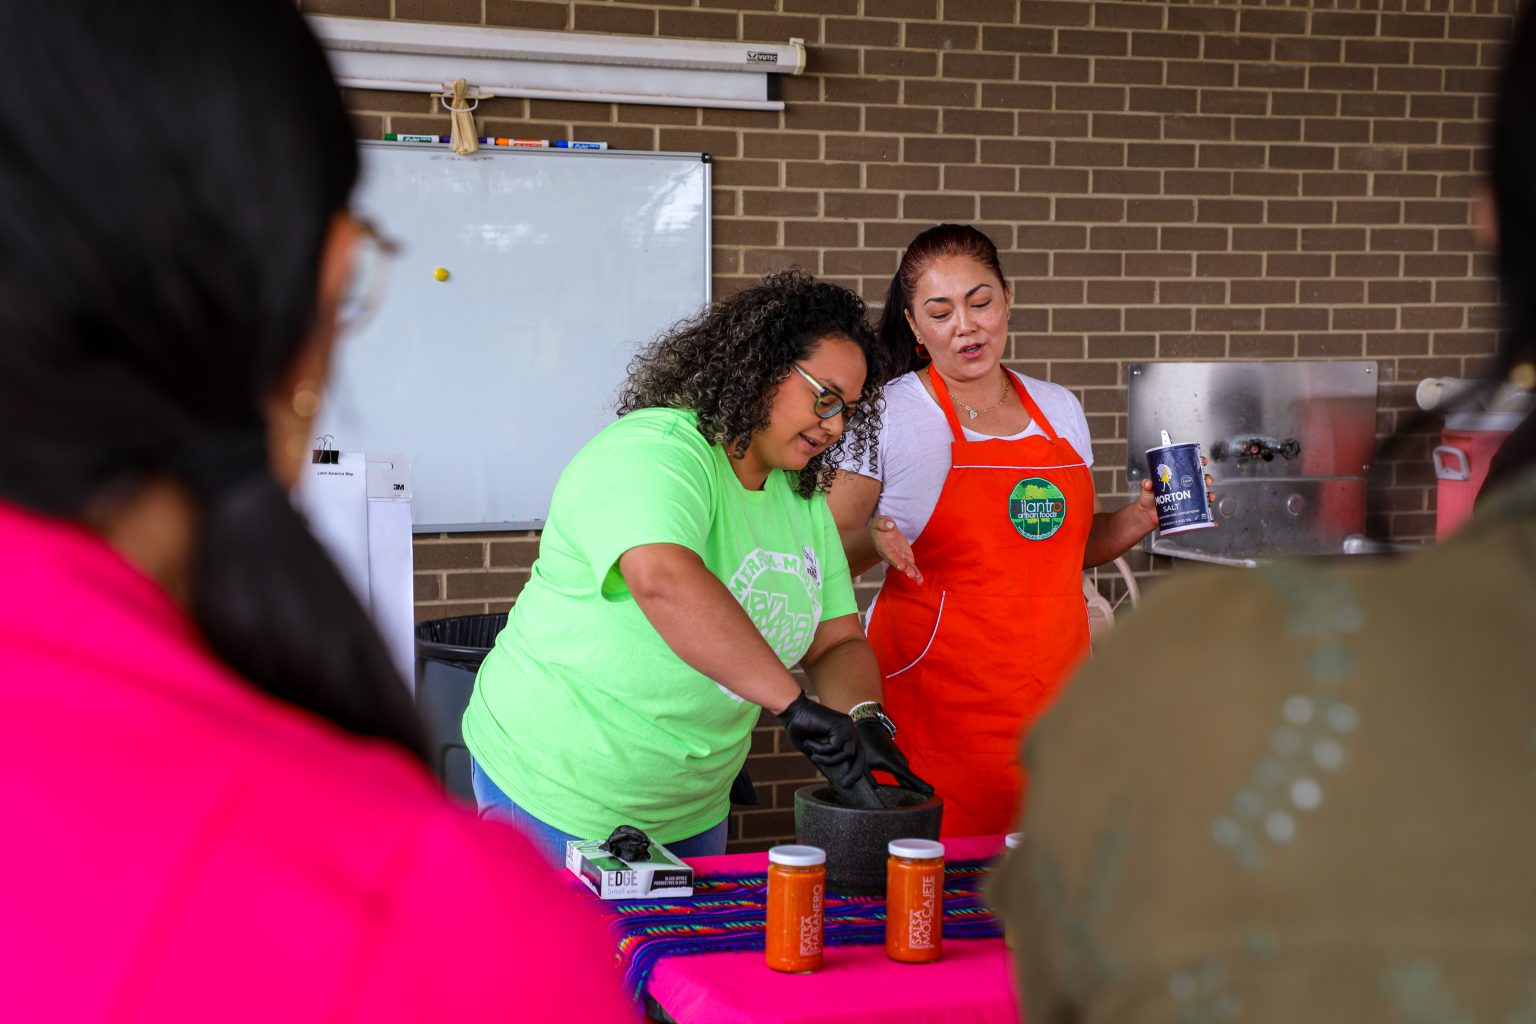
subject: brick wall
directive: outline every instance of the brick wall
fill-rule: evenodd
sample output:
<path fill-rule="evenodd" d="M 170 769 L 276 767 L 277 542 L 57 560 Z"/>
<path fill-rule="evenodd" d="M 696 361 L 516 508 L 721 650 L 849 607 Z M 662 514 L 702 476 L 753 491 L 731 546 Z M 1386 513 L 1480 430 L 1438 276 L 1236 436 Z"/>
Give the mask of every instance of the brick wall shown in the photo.
<path fill-rule="evenodd" d="M 766 271 L 794 263 L 879 301 L 905 243 L 938 219 L 977 223 L 996 240 L 1016 289 L 1010 365 L 1074 389 L 1090 416 L 1101 495 L 1124 495 L 1126 362 L 1156 359 L 1376 358 L 1382 366 L 1378 431 L 1385 436 L 1404 422 L 1420 377 L 1471 374 L 1494 344 L 1496 290 L 1468 232 L 1466 198 L 1478 168 L 1493 75 L 1514 7 L 1512 0 L 1222 0 L 1218 2 L 1055 0 L 659 0 L 632 3 L 526 0 L 302 0 L 306 12 L 504 26 L 771 42 L 803 37 L 810 51 L 806 74 L 780 80 L 787 111 L 775 113 L 497 99 L 480 106 L 485 133 L 606 140 L 616 149 L 709 151 L 714 157 L 714 288 L 723 295 Z M 506 609 L 519 592 L 538 547 L 533 533 L 418 538 L 416 592 L 419 618 Z M 1424 431 L 1394 462 L 1380 464 L 1369 511 L 1372 533 L 1406 540 L 1433 536 L 1433 483 Z M 766 725 L 754 737 L 752 770 L 766 807 L 740 813 L 738 848 L 755 848 L 791 832 L 790 797 L 808 768 Z M 448 130 L 425 95 L 351 92 L 360 134 Z M 1141 572 L 1164 567 L 1135 555 Z"/>

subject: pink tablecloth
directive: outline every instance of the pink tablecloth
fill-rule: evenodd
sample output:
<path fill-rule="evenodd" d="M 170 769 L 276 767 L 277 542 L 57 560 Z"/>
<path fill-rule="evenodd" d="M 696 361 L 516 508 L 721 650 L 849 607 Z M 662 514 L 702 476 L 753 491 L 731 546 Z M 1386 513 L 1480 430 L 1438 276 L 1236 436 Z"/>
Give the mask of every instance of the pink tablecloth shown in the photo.
<path fill-rule="evenodd" d="M 898 1021 L 904 1024 L 1015 1024 L 1020 1020 L 1006 951 L 1000 939 L 946 940 L 942 959 L 930 965 L 904 965 L 888 960 L 882 945 L 829 946 L 822 971 L 804 975 L 784 974 L 768 969 L 761 951 L 666 957 L 658 963 L 648 985 L 649 994 L 680 1024 L 853 1024 Z M 700 874 L 762 870 L 766 864 L 766 853 L 691 859 Z M 956 860 L 987 857 L 999 851 L 1001 836 L 945 840 L 947 857 Z"/>

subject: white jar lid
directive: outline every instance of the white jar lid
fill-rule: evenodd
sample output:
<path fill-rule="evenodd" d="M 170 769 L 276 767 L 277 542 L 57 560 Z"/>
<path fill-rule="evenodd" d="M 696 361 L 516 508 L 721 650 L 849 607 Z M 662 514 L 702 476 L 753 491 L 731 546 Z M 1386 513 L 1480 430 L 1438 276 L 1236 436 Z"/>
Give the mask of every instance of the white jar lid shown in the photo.
<path fill-rule="evenodd" d="M 788 844 L 771 847 L 768 853 L 769 862 L 789 866 L 812 866 L 824 864 L 826 860 L 826 854 L 824 850 L 813 846 Z"/>
<path fill-rule="evenodd" d="M 945 852 L 943 844 L 937 841 L 924 839 L 897 839 L 889 842 L 888 847 L 888 853 L 892 856 L 913 859 L 929 859 L 943 857 Z"/>
<path fill-rule="evenodd" d="M 1024 836 L 1023 832 L 1008 833 L 1005 837 L 1005 846 L 1010 849 L 1018 847 L 1021 843 Z"/>

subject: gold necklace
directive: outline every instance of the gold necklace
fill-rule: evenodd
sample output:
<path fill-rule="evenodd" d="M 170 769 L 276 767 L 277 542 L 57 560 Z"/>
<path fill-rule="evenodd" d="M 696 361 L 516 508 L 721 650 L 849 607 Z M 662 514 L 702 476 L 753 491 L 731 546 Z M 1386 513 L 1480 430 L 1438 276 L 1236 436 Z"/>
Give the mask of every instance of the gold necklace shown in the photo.
<path fill-rule="evenodd" d="M 982 409 L 975 409 L 950 393 L 951 402 L 967 411 L 970 420 L 974 420 L 980 415 L 990 412 L 1000 407 L 1007 399 L 1010 389 L 1010 383 L 1008 379 L 1008 371 L 1004 369 L 1003 390 L 999 399 L 991 405 Z M 932 374 L 931 365 L 927 369 L 931 380 Z"/>

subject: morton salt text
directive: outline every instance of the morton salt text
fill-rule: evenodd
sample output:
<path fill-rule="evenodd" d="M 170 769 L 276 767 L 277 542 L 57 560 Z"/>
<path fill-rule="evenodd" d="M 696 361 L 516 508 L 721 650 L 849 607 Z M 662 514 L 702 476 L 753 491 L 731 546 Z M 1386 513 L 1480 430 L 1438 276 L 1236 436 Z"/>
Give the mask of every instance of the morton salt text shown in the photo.
<path fill-rule="evenodd" d="M 1155 502 L 1159 505 L 1188 500 L 1193 496 L 1193 490 L 1181 490 L 1167 493 L 1156 497 Z"/>

